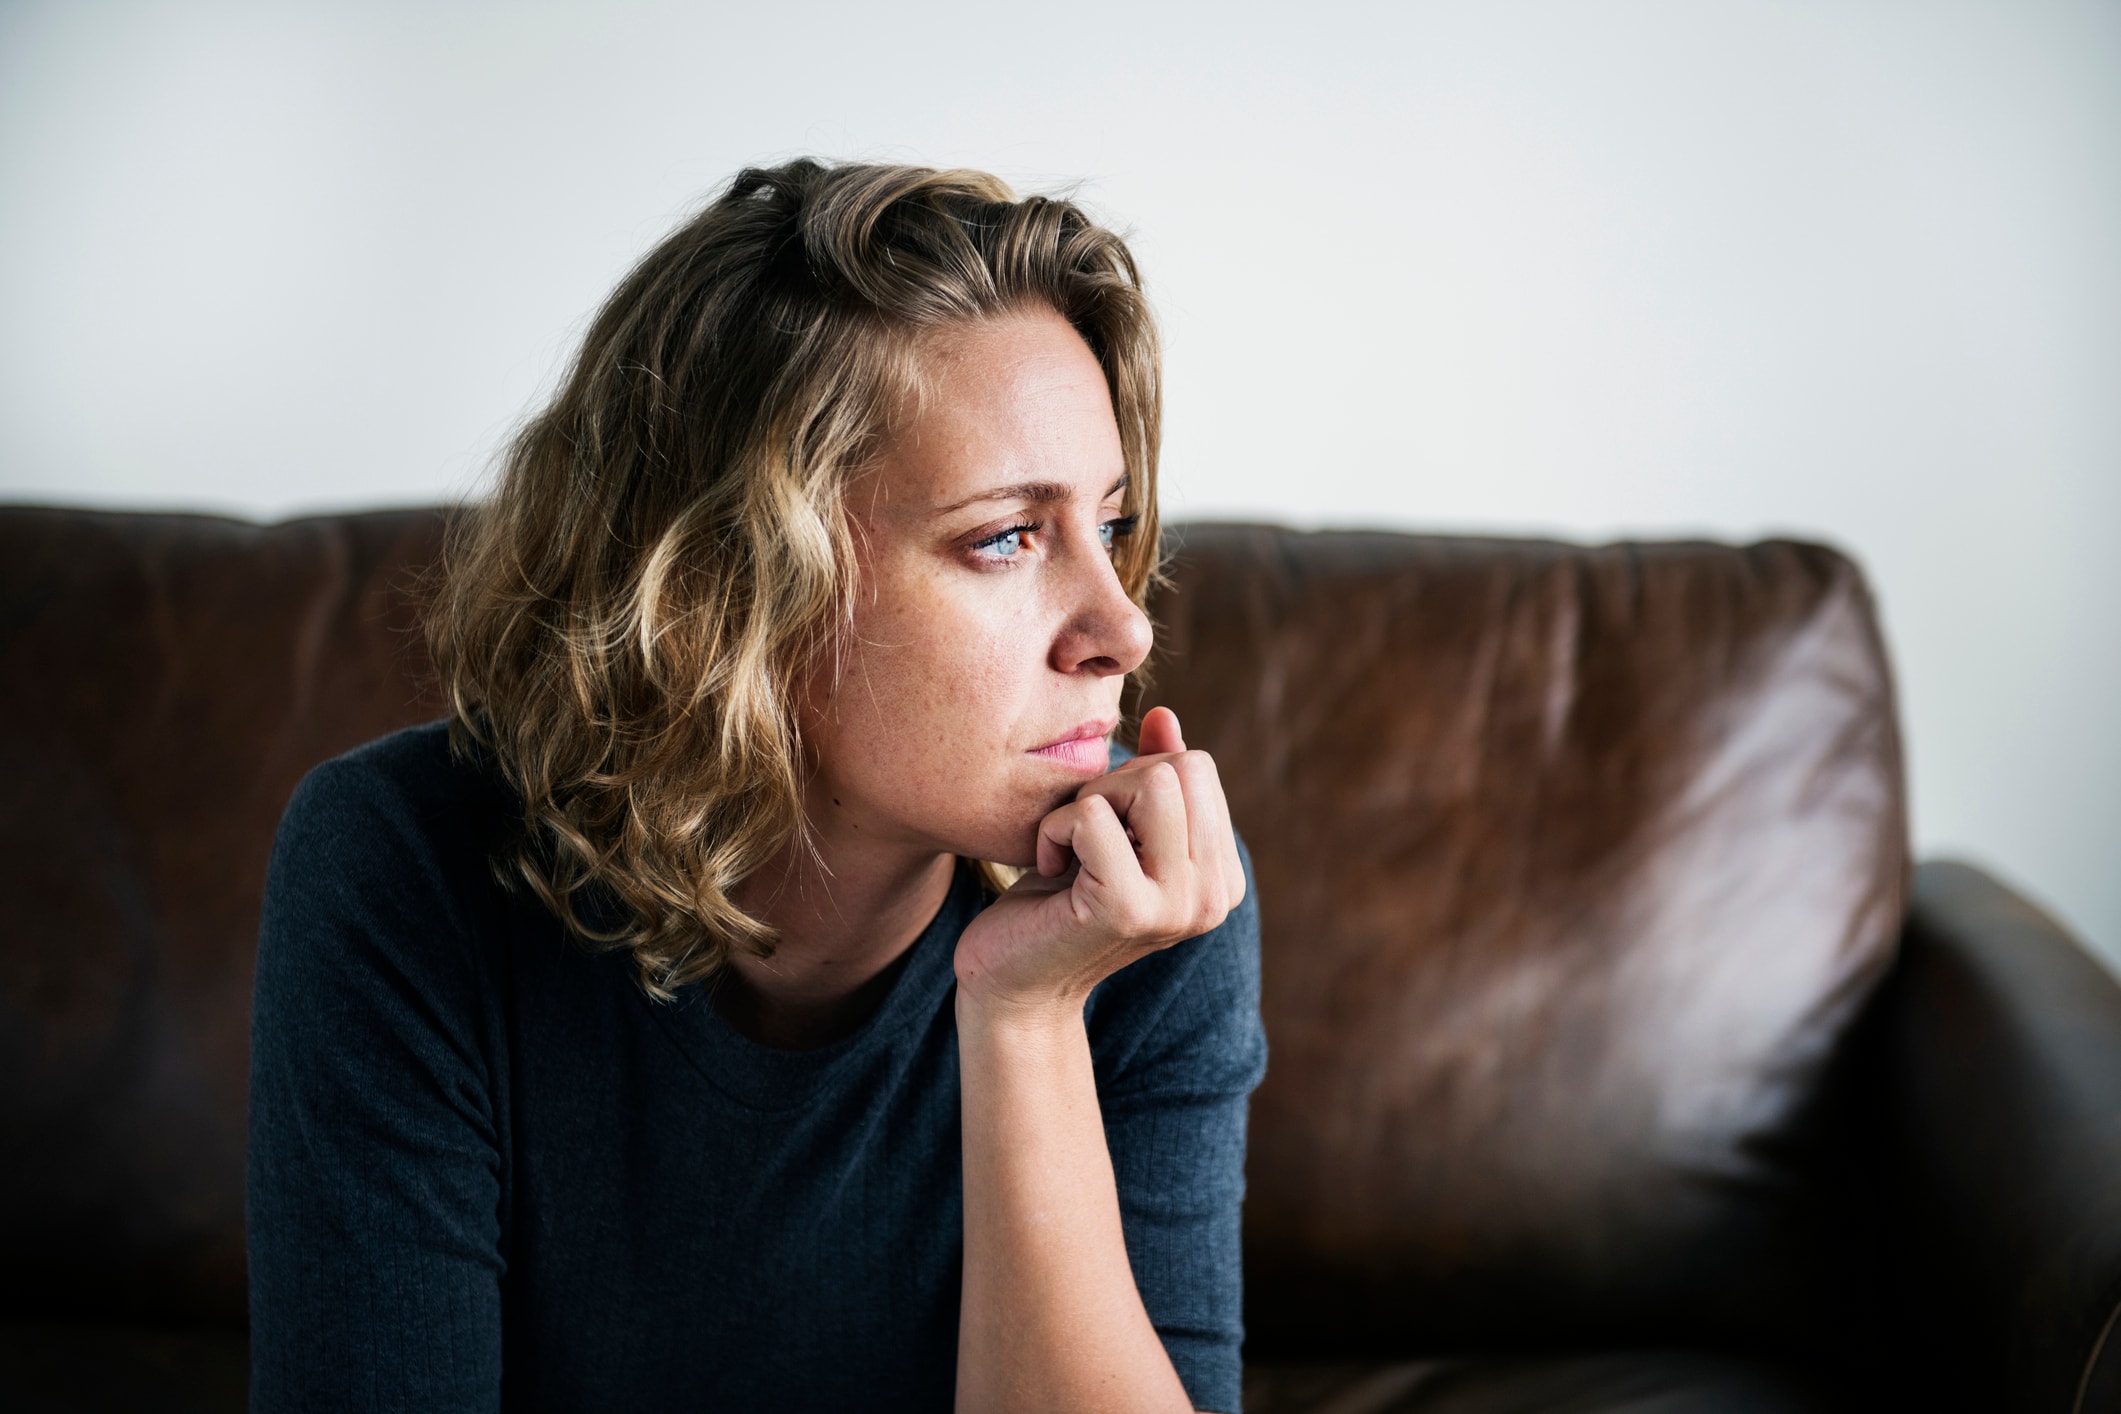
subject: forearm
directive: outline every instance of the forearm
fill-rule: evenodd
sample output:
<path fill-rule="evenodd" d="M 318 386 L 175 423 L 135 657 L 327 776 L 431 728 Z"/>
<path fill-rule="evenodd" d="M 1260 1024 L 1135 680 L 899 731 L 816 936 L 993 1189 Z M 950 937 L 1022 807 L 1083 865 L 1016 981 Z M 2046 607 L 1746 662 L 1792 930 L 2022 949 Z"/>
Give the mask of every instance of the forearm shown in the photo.
<path fill-rule="evenodd" d="M 1128 1260 L 1081 1007 L 1003 1013 L 970 1000 L 961 989 L 957 1006 L 962 1102 L 965 1248 L 956 1405 L 961 1411 L 1066 1410 L 1180 1411 L 1192 1407 L 1140 1299 Z"/>

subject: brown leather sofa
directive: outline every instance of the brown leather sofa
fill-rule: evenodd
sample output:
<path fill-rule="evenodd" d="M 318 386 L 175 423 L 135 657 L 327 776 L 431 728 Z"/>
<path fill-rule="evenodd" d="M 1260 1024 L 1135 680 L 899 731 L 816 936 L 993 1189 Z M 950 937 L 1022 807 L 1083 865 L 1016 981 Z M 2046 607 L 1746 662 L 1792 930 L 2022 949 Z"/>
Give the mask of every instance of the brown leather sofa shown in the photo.
<path fill-rule="evenodd" d="M 2121 986 L 2052 922 L 1975 868 L 1908 862 L 1901 756 L 1889 673 L 1860 574 L 1834 551 L 1793 542 L 1606 546 L 1205 525 L 1182 528 L 1152 689 L 1217 758 L 1259 873 L 1271 1070 L 1254 1104 L 1247 1214 L 1248 1407 L 1263 1414 L 1393 1411 L 2121 1410 Z M 243 1145 L 251 958 L 267 847 L 283 801 L 310 765 L 388 729 L 439 715 L 410 608 L 441 527 L 431 509 L 254 525 L 203 517 L 7 508 L 0 523 L 0 1408 L 237 1409 L 244 1395 Z"/>

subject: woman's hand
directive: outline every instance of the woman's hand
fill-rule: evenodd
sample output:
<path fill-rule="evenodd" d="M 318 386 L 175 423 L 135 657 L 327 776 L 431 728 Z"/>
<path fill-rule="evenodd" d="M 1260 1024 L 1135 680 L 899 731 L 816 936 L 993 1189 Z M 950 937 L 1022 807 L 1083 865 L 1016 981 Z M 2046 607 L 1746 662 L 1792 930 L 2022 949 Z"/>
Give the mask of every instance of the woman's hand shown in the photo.
<path fill-rule="evenodd" d="M 1185 749 L 1175 714 L 1157 707 L 1142 722 L 1141 755 L 1087 784 L 1039 825 L 1036 868 L 978 916 L 960 937 L 956 954 L 965 1228 L 956 1403 L 961 1412 L 1061 1408 L 1176 1414 L 1193 1406 L 1141 1301 L 1129 1263 L 1082 1005 L 1098 982 L 1143 955 L 1213 928 L 1244 895 L 1243 874 L 1220 782 L 1207 754 Z"/>
<path fill-rule="evenodd" d="M 1046 815 L 1038 831 L 1036 868 L 978 916 L 961 937 L 955 954 L 960 990 L 970 1001 L 1004 1011 L 1079 1008 L 1096 984 L 1141 956 L 1216 927 L 1244 895 L 1245 882 L 1223 791 L 1213 761 L 1206 752 L 1185 749 L 1176 714 L 1158 706 L 1143 719 L 1139 756 L 1081 787 L 1074 801 Z"/>

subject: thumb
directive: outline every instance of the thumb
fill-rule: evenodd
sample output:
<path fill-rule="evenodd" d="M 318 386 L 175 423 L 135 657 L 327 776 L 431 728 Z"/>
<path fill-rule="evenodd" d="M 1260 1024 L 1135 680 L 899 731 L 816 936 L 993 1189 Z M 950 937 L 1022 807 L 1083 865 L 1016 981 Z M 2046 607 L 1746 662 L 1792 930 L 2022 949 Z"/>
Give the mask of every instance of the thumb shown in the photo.
<path fill-rule="evenodd" d="M 1154 708 L 1144 717 L 1138 739 L 1138 754 L 1145 756 L 1181 752 L 1185 750 L 1178 717 L 1169 707 L 1159 706 Z"/>

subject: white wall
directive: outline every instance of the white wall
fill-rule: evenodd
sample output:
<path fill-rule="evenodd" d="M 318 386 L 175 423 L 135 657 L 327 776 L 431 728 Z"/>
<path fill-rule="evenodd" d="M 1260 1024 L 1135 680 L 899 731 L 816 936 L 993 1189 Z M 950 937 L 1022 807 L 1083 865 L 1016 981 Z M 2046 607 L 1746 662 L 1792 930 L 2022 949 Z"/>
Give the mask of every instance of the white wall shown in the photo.
<path fill-rule="evenodd" d="M 1612 535 L 1804 533 L 1852 549 L 1878 584 L 1904 688 L 1919 847 L 1989 860 L 2121 955 L 2121 8 L 2106 0 L 1869 0 L 1387 5 L 737 5 L 0 3 L 0 497 L 281 514 L 464 493 L 622 269 L 712 185 L 746 162 L 811 151 L 985 166 L 1031 187 L 1082 177 L 1091 203 L 1133 229 L 1169 332 L 1169 508 L 1178 515 Z"/>

